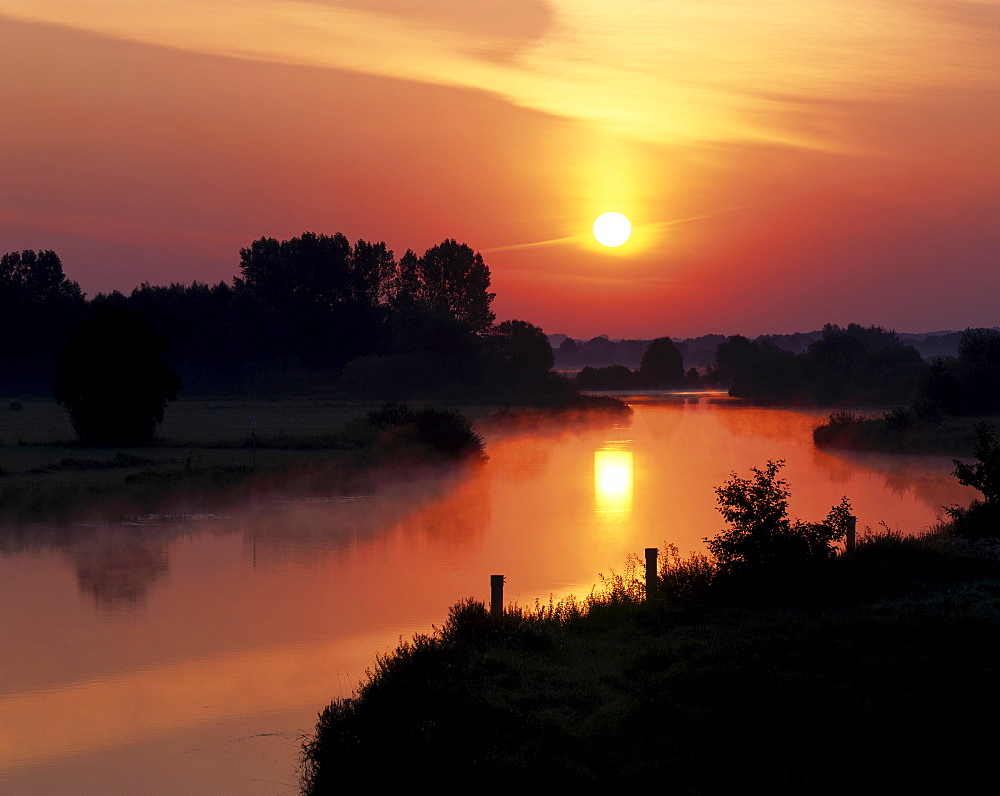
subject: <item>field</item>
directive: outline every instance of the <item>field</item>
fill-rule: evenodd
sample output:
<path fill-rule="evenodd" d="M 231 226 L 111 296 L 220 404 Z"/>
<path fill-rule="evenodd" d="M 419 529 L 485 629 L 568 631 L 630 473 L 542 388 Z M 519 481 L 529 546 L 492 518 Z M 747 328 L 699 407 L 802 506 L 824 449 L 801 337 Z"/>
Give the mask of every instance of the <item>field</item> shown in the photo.
<path fill-rule="evenodd" d="M 169 405 L 155 445 L 123 448 L 99 448 L 77 445 L 67 414 L 54 401 L 24 402 L 22 410 L 0 410 L 0 516 L 9 519 L 46 519 L 81 513 L 118 516 L 140 511 L 166 510 L 173 504 L 222 499 L 238 485 L 241 495 L 291 488 L 324 494 L 356 487 L 356 478 L 368 463 L 375 432 L 362 420 L 378 403 L 300 399 L 267 400 L 182 400 Z M 467 416 L 484 416 L 489 407 L 465 408 Z M 256 432 L 256 452 L 252 442 L 252 431 Z"/>

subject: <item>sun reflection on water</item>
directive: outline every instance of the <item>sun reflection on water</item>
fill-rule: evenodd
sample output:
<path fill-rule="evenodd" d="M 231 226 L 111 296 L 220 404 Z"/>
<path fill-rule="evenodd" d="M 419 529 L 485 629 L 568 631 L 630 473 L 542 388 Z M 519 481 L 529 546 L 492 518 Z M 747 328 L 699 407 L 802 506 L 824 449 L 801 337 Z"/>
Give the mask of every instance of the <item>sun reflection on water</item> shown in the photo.
<path fill-rule="evenodd" d="M 595 513 L 604 521 L 611 525 L 617 525 L 627 520 L 631 515 L 633 492 L 633 452 L 618 449 L 601 449 L 594 453 Z"/>

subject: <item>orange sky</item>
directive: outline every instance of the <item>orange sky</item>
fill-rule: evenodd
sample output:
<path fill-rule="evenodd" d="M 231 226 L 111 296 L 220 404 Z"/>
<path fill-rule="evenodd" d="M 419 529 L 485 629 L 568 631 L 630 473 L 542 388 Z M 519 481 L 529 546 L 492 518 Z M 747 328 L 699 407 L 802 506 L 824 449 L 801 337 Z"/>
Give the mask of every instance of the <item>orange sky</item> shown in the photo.
<path fill-rule="evenodd" d="M 529 319 L 551 333 L 621 337 L 803 331 L 850 320 L 914 332 L 1000 323 L 1000 0 L 810 0 L 621 0 L 239 0 L 0 0 L 0 251 L 52 248 L 88 294 L 152 283 L 228 280 L 238 272 L 238 249 L 263 235 L 286 239 L 307 230 L 387 242 L 398 254 L 454 237 L 481 251 L 492 269 L 498 317 Z M 628 214 L 636 233 L 622 249 L 608 250 L 593 242 L 589 225 L 607 209 Z"/>

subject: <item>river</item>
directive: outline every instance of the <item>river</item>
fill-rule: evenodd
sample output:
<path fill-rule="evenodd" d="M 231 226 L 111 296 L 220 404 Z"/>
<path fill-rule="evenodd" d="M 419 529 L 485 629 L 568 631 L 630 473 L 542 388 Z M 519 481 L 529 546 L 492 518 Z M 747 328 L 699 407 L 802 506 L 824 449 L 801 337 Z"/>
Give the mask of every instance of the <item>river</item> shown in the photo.
<path fill-rule="evenodd" d="M 846 494 L 854 506 L 859 526 L 916 532 L 934 523 L 944 505 L 967 502 L 976 494 L 953 479 L 950 458 L 816 450 L 810 435 L 826 411 L 753 407 L 712 393 L 675 397 L 635 396 L 632 420 L 617 425 L 580 423 L 486 434 L 489 463 L 465 470 L 376 485 L 365 494 L 313 502 L 277 502 L 261 510 L 182 517 L 144 517 L 131 524 L 68 526 L 27 525 L 0 529 L 0 793 L 298 793 L 296 765 L 302 736 L 313 728 L 317 712 L 334 697 L 348 697 L 377 654 L 443 620 L 450 605 L 467 596 L 488 600 L 490 574 L 506 575 L 506 598 L 524 604 L 572 593 L 584 597 L 599 581 L 599 573 L 623 569 L 628 554 L 669 543 L 685 554 L 704 550 L 703 539 L 723 529 L 713 491 L 735 471 L 744 477 L 770 459 L 785 459 L 792 517 L 818 521 Z"/>

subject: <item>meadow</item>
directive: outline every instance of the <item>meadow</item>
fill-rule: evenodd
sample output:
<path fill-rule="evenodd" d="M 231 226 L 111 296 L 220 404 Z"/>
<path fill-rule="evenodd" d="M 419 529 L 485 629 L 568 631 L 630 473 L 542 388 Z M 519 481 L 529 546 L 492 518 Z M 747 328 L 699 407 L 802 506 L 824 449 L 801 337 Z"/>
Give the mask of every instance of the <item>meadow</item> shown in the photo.
<path fill-rule="evenodd" d="M 364 468 L 372 464 L 376 433 L 364 420 L 377 403 L 284 398 L 280 399 L 182 400 L 169 405 L 154 445 L 117 448 L 86 447 L 77 443 L 66 412 L 53 401 L 25 401 L 20 410 L 0 410 L 0 517 L 16 520 L 48 519 L 82 515 L 118 518 L 137 512 L 197 510 L 204 503 L 250 498 L 290 489 L 302 494 L 325 494 L 356 490 Z M 482 416 L 489 410 L 483 407 L 464 408 L 473 416 Z"/>
<path fill-rule="evenodd" d="M 881 413 L 842 411 L 833 411 L 826 423 L 817 427 L 813 433 L 816 446 L 908 454 L 943 454 L 965 457 L 972 455 L 976 442 L 975 425 L 984 421 L 1000 428 L 1000 415 L 946 416 L 936 418 L 934 422 L 923 422 L 906 410 L 897 408 Z"/>
<path fill-rule="evenodd" d="M 373 401 L 278 398 L 262 399 L 181 400 L 169 405 L 154 444 L 123 447 L 90 447 L 77 443 L 67 414 L 53 401 L 19 401 L 20 409 L 0 410 L 0 519 L 19 521 L 94 518 L 118 520 L 140 513 L 188 513 L 281 496 L 308 498 L 364 493 L 370 489 L 370 472 L 375 468 L 409 479 L 422 466 L 433 466 L 462 454 L 438 447 L 448 442 L 437 433 L 435 439 L 416 439 L 410 431 L 396 434 L 372 426 L 366 418 L 385 404 Z M 498 407 L 489 403 L 448 407 L 473 423 L 488 423 L 512 429 L 531 426 L 532 418 L 558 416 L 564 422 L 597 420 L 630 410 L 614 399 L 573 395 L 558 405 L 540 409 Z M 433 432 L 450 431 L 441 425 Z"/>

